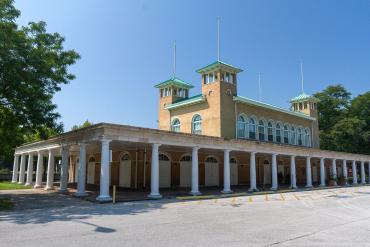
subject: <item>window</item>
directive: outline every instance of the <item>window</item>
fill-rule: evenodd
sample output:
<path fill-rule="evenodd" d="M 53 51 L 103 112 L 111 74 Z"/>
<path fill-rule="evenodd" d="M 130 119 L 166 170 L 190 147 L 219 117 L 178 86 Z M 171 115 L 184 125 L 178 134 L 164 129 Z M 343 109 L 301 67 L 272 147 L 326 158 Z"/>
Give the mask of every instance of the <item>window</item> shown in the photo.
<path fill-rule="evenodd" d="M 288 126 L 285 125 L 284 128 L 284 143 L 287 144 L 289 143 L 289 130 Z"/>
<path fill-rule="evenodd" d="M 309 130 L 307 129 L 305 129 L 304 134 L 304 145 L 308 147 L 311 146 L 310 143 L 311 142 L 310 137 Z"/>
<path fill-rule="evenodd" d="M 298 145 L 302 146 L 300 145 L 304 144 L 302 142 L 302 131 L 299 127 L 298 132 Z"/>
<path fill-rule="evenodd" d="M 232 82 L 230 82 L 235 84 L 236 82 L 236 75 L 234 72 L 232 75 Z"/>
<path fill-rule="evenodd" d="M 296 144 L 296 137 L 295 128 L 293 127 L 291 127 L 291 133 L 290 140 L 291 138 L 290 143 L 294 145 Z"/>
<path fill-rule="evenodd" d="M 205 162 L 210 163 L 218 163 L 217 159 L 211 156 L 209 158 L 208 156 L 206 160 L 205 161 Z"/>
<path fill-rule="evenodd" d="M 169 159 L 167 155 L 163 154 L 159 154 L 159 160 L 162 161 L 169 161 Z"/>
<path fill-rule="evenodd" d="M 94 157 L 90 157 L 88 162 L 95 162 L 95 158 Z"/>
<path fill-rule="evenodd" d="M 162 89 L 160 89 L 160 97 L 164 97 L 164 90 Z"/>
<path fill-rule="evenodd" d="M 265 125 L 263 121 L 261 120 L 259 121 L 258 130 L 259 136 L 259 140 L 265 140 Z"/>
<path fill-rule="evenodd" d="M 250 118 L 249 121 L 249 138 L 252 139 L 256 139 L 256 124 L 254 119 L 252 118 Z"/>
<path fill-rule="evenodd" d="M 131 160 L 131 159 L 128 153 L 126 153 L 122 155 L 121 159 L 122 161 Z"/>
<path fill-rule="evenodd" d="M 180 132 L 180 120 L 178 119 L 174 119 L 172 123 L 171 130 L 172 131 L 176 132 Z"/>
<path fill-rule="evenodd" d="M 193 117 L 192 124 L 192 133 L 195 134 L 201 134 L 202 132 L 202 120 L 200 115 L 196 115 Z"/>
<path fill-rule="evenodd" d="M 299 110 L 302 110 L 303 108 L 303 104 L 301 103 L 299 103 Z"/>
<path fill-rule="evenodd" d="M 230 163 L 236 164 L 237 162 L 235 158 L 230 158 Z"/>
<path fill-rule="evenodd" d="M 179 90 L 178 88 L 178 96 L 180 97 L 184 97 L 184 91 L 181 87 Z"/>
<path fill-rule="evenodd" d="M 205 74 L 204 77 L 204 84 L 208 84 L 214 82 L 215 80 L 215 74 L 213 73 L 208 73 L 210 74 Z"/>
<path fill-rule="evenodd" d="M 279 142 L 280 144 L 281 140 L 281 129 L 280 124 L 276 124 L 276 142 Z"/>
<path fill-rule="evenodd" d="M 182 157 L 180 161 L 184 161 L 188 162 L 192 161 L 192 157 L 190 155 L 186 155 Z"/>
<path fill-rule="evenodd" d="M 241 138 L 246 138 L 246 122 L 244 117 L 243 116 L 239 116 L 238 119 L 238 137 Z"/>
<path fill-rule="evenodd" d="M 307 109 L 308 107 L 307 102 L 304 102 L 304 109 Z"/>
<path fill-rule="evenodd" d="M 268 141 L 273 141 L 273 124 L 270 122 L 268 122 Z"/>

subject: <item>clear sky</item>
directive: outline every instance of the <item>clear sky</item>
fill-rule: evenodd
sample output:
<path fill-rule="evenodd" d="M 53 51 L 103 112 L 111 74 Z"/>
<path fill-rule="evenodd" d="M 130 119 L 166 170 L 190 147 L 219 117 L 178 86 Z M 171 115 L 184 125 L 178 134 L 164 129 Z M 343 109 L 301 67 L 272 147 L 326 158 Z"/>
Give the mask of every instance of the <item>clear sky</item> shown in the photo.
<path fill-rule="evenodd" d="M 157 128 L 157 92 L 154 85 L 171 77 L 172 73 L 173 41 L 177 41 L 177 76 L 195 85 L 190 95 L 200 94 L 200 77 L 195 70 L 215 61 L 217 57 L 217 15 L 221 20 L 221 60 L 244 69 L 238 79 L 238 94 L 254 99 L 258 99 L 258 73 L 261 73 L 262 91 L 262 101 L 288 108 L 290 98 L 300 93 L 300 61 L 303 61 L 306 94 L 322 90 L 329 85 L 341 82 L 354 96 L 370 90 L 370 1 L 365 0 L 347 1 L 327 0 L 245 1 L 208 1 L 192 0 L 180 1 L 170 0 L 166 1 L 136 0 L 131 1 L 111 0 L 90 1 L 62 0 L 16 0 L 16 6 L 22 13 L 19 23 L 23 25 L 29 22 L 42 20 L 47 22 L 49 32 L 58 32 L 67 38 L 65 48 L 72 48 L 79 52 L 82 58 L 70 70 L 78 77 L 53 98 L 67 131 L 75 124 L 80 124 L 87 119 L 93 123 L 106 122 Z"/>

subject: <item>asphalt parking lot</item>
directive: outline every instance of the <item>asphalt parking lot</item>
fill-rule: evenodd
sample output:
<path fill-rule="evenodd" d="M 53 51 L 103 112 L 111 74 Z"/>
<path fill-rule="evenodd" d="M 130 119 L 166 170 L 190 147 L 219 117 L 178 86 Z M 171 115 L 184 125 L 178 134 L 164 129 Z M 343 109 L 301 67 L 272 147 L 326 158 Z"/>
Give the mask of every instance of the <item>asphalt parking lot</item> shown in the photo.
<path fill-rule="evenodd" d="M 97 204 L 57 194 L 43 194 L 33 201 L 34 207 L 16 207 L 14 211 L 0 211 L 0 246 L 101 246 L 105 244 L 113 246 L 261 246 L 370 246 L 370 186 L 363 186 L 299 192 L 278 193 L 194 201 L 170 200 L 147 201 L 112 204 Z M 39 193 L 32 190 L 26 192 L 18 191 L 23 198 L 28 198 L 27 193 Z"/>

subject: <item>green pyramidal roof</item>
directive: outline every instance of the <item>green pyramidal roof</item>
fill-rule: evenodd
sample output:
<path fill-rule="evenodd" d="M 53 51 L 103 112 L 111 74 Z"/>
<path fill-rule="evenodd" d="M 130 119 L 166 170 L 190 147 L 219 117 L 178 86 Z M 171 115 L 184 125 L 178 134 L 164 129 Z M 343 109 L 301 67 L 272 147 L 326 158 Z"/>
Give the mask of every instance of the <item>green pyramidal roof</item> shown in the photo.
<path fill-rule="evenodd" d="M 236 73 L 242 72 L 243 70 L 221 61 L 216 61 L 202 68 L 197 70 L 196 72 L 201 73 L 202 73 L 214 70 L 215 69 L 221 68 L 225 68 L 230 70 Z"/>
<path fill-rule="evenodd" d="M 320 101 L 319 99 L 313 96 L 309 95 L 305 93 L 301 93 L 301 94 L 295 97 L 290 100 L 291 103 L 296 102 L 298 102 L 310 100 L 316 102 Z"/>
<path fill-rule="evenodd" d="M 176 77 L 173 77 L 169 79 L 154 86 L 154 87 L 159 88 L 168 87 L 166 86 L 174 85 L 180 87 L 189 89 L 194 87 L 193 85 L 182 80 Z"/>

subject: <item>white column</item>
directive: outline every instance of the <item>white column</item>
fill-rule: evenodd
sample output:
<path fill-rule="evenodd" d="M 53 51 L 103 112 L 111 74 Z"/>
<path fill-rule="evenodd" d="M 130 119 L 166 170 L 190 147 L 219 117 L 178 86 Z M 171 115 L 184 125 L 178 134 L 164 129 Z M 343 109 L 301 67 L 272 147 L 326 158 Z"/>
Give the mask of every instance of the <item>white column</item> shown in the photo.
<path fill-rule="evenodd" d="M 60 187 L 59 192 L 67 192 L 68 175 L 68 171 L 69 151 L 69 147 L 67 146 L 62 146 L 62 157 L 61 170 Z"/>
<path fill-rule="evenodd" d="M 198 165 L 198 152 L 199 148 L 197 147 L 193 147 L 192 150 L 192 186 L 190 194 L 194 195 L 198 195 L 202 194 L 199 192 L 199 182 Z"/>
<path fill-rule="evenodd" d="M 356 162 L 354 159 L 352 162 L 352 173 L 353 181 L 353 185 L 357 185 L 358 181 L 357 180 L 357 167 Z"/>
<path fill-rule="evenodd" d="M 16 183 L 18 178 L 19 161 L 19 156 L 20 155 L 16 154 L 14 156 L 13 172 L 12 179 L 12 183 Z"/>
<path fill-rule="evenodd" d="M 23 184 L 25 179 L 25 165 L 26 157 L 23 153 L 21 156 L 20 168 L 19 173 L 19 179 L 18 184 Z"/>
<path fill-rule="evenodd" d="M 227 194 L 228 193 L 232 193 L 230 186 L 230 150 L 224 150 L 224 188 L 222 192 L 223 193 Z"/>
<path fill-rule="evenodd" d="M 38 188 L 41 187 L 42 183 L 43 166 L 43 155 L 41 151 L 39 151 L 38 154 L 37 162 L 36 173 L 36 179 L 35 183 L 34 188 Z"/>
<path fill-rule="evenodd" d="M 276 190 L 278 189 L 278 185 L 277 168 L 277 154 L 272 154 L 272 185 L 271 190 Z"/>
<path fill-rule="evenodd" d="M 250 186 L 249 191 L 251 192 L 258 191 L 256 184 L 256 167 L 255 158 L 256 152 L 251 152 L 250 155 Z"/>
<path fill-rule="evenodd" d="M 24 185 L 30 186 L 28 185 L 32 185 L 33 179 L 33 153 L 29 153 L 27 172 L 27 177 L 26 184 Z"/>
<path fill-rule="evenodd" d="M 101 201 L 111 201 L 112 199 L 110 195 L 109 187 L 110 179 L 110 153 L 109 146 L 110 140 L 103 139 L 102 141 L 101 139 L 101 161 L 100 182 L 100 193 L 96 200 Z"/>
<path fill-rule="evenodd" d="M 295 189 L 297 189 L 296 182 L 296 168 L 295 157 L 297 156 L 291 156 L 290 166 L 291 180 L 291 184 L 290 188 Z"/>
<path fill-rule="evenodd" d="M 49 150 L 48 161 L 47 174 L 47 178 L 45 190 L 51 190 L 53 189 L 54 175 L 54 152 L 53 150 Z"/>
<path fill-rule="evenodd" d="M 77 191 L 74 196 L 83 197 L 88 195 L 85 190 L 86 178 L 86 143 L 80 143 L 79 146 L 79 161 L 78 176 Z"/>
<path fill-rule="evenodd" d="M 345 181 L 345 185 L 348 185 L 348 175 L 347 164 L 347 160 L 343 160 L 343 164 L 342 166 L 343 172 L 343 176 Z"/>
<path fill-rule="evenodd" d="M 162 197 L 159 192 L 159 148 L 160 144 L 153 143 L 152 146 L 152 152 L 151 171 L 151 192 L 148 196 L 148 197 L 153 198 L 160 198 Z"/>
<path fill-rule="evenodd" d="M 306 188 L 311 188 L 312 186 L 312 180 L 311 163 L 311 157 L 306 157 Z"/>
<path fill-rule="evenodd" d="M 361 183 L 362 185 L 366 184 L 365 173 L 365 168 L 364 161 L 361 161 Z"/>
<path fill-rule="evenodd" d="M 320 187 L 324 187 L 326 186 L 325 181 L 325 158 L 321 157 L 320 160 Z"/>
<path fill-rule="evenodd" d="M 332 177 L 336 179 L 337 179 L 337 175 L 336 164 L 336 159 L 332 159 Z M 334 186 L 337 186 L 337 182 L 335 180 L 334 182 Z"/>

